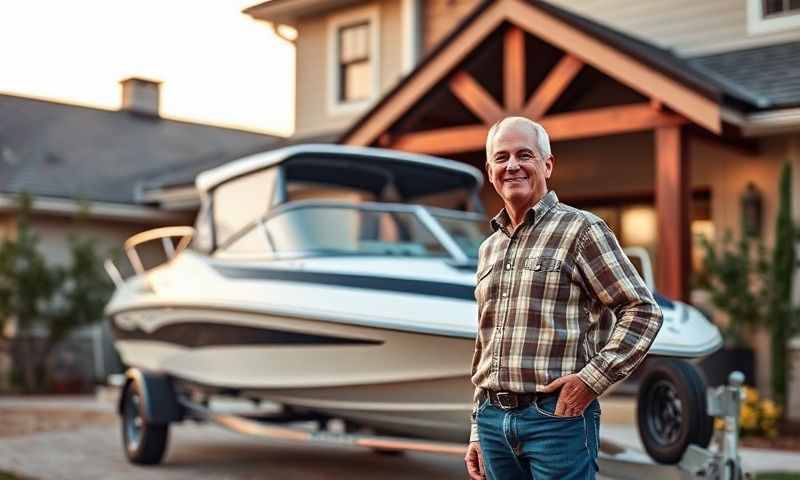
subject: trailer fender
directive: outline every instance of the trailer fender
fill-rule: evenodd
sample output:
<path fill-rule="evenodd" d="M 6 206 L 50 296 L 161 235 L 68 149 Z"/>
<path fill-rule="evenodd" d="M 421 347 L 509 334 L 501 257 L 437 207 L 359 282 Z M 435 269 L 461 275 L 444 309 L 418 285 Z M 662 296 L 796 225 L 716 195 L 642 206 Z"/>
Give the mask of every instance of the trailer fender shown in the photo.
<path fill-rule="evenodd" d="M 151 372 L 146 372 L 132 367 L 125 373 L 126 379 L 121 390 L 117 407 L 118 414 L 122 415 L 124 400 L 131 386 L 135 381 L 142 398 L 142 417 L 148 423 L 156 425 L 180 421 L 184 418 L 184 409 L 179 403 L 172 383 L 168 376 Z"/>

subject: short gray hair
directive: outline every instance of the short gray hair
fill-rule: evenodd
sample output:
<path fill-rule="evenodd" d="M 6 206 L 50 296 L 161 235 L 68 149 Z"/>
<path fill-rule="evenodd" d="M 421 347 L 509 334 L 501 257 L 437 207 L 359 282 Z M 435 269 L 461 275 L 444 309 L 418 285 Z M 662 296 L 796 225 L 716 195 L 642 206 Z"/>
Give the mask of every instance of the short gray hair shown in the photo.
<path fill-rule="evenodd" d="M 492 125 L 487 134 L 486 143 L 486 160 L 487 164 L 491 161 L 492 155 L 492 148 L 493 140 L 501 124 L 507 122 L 522 123 L 530 127 L 536 135 L 536 147 L 537 153 L 543 157 L 542 160 L 548 159 L 551 155 L 551 148 L 548 134 L 542 125 L 528 118 L 520 116 L 510 116 L 502 119 Z"/>

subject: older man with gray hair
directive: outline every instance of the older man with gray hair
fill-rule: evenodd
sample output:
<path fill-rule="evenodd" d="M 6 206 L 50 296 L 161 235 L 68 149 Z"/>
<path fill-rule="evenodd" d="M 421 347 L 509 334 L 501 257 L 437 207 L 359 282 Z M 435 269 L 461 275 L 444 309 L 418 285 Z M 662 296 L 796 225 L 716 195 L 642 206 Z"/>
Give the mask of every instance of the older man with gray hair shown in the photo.
<path fill-rule="evenodd" d="M 496 480 L 596 478 L 600 411 L 596 398 L 612 385 L 628 376 L 644 358 L 662 324 L 661 312 L 652 295 L 603 220 L 590 213 L 562 204 L 547 184 L 555 163 L 546 129 L 525 117 L 509 117 L 495 124 L 488 132 L 486 145 L 488 178 L 504 202 L 504 208 L 490 221 L 494 232 L 480 247 L 476 292 L 479 326 L 472 366 L 472 380 L 476 387 L 470 443 L 465 459 L 470 478 L 477 480 L 485 477 Z M 613 324 L 610 333 L 599 326 Z"/>

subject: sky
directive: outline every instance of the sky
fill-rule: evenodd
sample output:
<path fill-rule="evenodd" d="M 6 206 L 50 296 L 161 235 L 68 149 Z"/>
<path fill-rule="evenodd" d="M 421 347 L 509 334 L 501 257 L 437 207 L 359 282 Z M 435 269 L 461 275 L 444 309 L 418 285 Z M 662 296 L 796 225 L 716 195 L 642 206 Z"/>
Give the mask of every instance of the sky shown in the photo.
<path fill-rule="evenodd" d="M 161 81 L 161 116 L 282 135 L 291 135 L 294 123 L 294 51 L 292 45 L 276 36 L 268 23 L 256 21 L 240 12 L 245 8 L 261 2 L 253 0 L 4 0 L 0 4 L 0 45 L 4 46 L 0 64 L 0 92 L 109 109 L 119 109 L 121 94 L 120 79 L 136 76 Z"/>

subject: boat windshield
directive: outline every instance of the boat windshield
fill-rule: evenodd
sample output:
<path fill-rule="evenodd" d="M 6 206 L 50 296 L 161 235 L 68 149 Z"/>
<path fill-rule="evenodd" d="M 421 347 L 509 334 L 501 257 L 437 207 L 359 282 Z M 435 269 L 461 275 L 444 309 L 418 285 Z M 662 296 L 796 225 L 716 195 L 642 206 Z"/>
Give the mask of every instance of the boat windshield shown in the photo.
<path fill-rule="evenodd" d="M 432 213 L 433 216 L 446 232 L 455 242 L 468 258 L 474 260 L 478 260 L 478 251 L 481 244 L 492 232 L 488 221 L 482 216 L 473 214 L 469 215 L 461 215 L 454 212 L 452 214 L 446 213 Z"/>
<path fill-rule="evenodd" d="M 220 250 L 229 254 L 267 254 L 281 258 L 341 255 L 351 255 L 453 258 L 458 261 L 469 262 L 477 258 L 478 247 L 486 235 L 481 215 L 435 209 L 431 211 L 422 206 L 393 204 L 363 203 L 356 204 L 316 203 L 300 204 L 296 202 L 288 208 L 276 210 L 244 231 Z"/>

